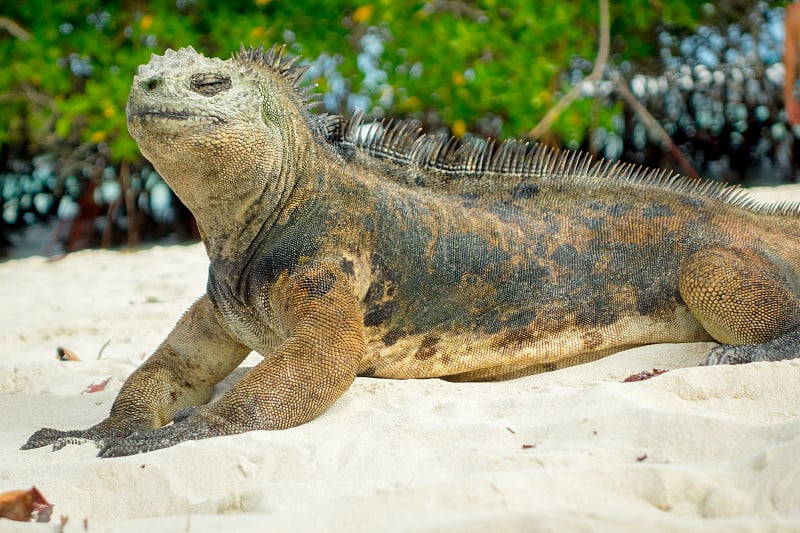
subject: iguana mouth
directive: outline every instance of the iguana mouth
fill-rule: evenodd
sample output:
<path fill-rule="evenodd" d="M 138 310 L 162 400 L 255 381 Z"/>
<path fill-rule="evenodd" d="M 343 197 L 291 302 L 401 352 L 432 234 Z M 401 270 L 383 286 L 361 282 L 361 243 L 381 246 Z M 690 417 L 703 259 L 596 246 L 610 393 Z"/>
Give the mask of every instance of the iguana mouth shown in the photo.
<path fill-rule="evenodd" d="M 217 124 L 223 124 L 227 122 L 221 116 L 205 113 L 199 114 L 181 110 L 163 109 L 134 109 L 128 111 L 128 120 L 136 118 L 143 122 L 149 119 L 163 119 L 179 121 L 187 121 L 194 120 L 211 121 Z"/>

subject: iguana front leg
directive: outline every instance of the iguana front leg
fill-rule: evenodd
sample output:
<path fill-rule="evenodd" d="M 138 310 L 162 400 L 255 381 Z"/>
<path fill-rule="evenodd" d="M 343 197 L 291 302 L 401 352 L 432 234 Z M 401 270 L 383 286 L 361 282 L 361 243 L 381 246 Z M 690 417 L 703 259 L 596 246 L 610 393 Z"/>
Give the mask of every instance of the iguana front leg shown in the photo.
<path fill-rule="evenodd" d="M 286 339 L 275 351 L 247 373 L 234 387 L 214 403 L 179 413 L 174 424 L 160 429 L 138 432 L 122 439 L 109 441 L 99 454 L 105 457 L 134 454 L 174 445 L 183 441 L 240 433 L 253 430 L 283 429 L 301 424 L 318 416 L 330 407 L 352 384 L 364 350 L 363 317 L 351 288 L 341 271 L 330 268 L 317 268 L 291 276 L 281 275 L 259 302 L 269 306 L 287 335 Z"/>
<path fill-rule="evenodd" d="M 102 444 L 126 437 L 133 432 L 158 428 L 171 421 L 175 413 L 184 408 L 208 402 L 215 385 L 241 363 L 252 350 L 231 337 L 220 324 L 220 314 L 205 295 L 189 308 L 166 339 L 143 365 L 127 379 L 113 404 L 109 417 L 89 429 L 64 431 L 47 428 L 41 429 L 34 433 L 21 448 L 30 449 L 52 444 L 57 447 L 74 440 L 90 439 Z"/>

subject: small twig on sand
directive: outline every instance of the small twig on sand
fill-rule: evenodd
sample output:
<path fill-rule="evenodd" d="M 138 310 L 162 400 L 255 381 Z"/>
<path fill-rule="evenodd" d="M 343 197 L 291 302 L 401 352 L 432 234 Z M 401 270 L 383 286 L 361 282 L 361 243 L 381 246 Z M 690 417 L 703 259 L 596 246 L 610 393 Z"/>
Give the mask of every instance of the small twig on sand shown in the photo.
<path fill-rule="evenodd" d="M 112 339 L 110 339 L 106 341 L 99 351 L 97 358 L 98 360 L 101 359 L 102 354 L 106 347 L 110 344 L 111 340 Z"/>

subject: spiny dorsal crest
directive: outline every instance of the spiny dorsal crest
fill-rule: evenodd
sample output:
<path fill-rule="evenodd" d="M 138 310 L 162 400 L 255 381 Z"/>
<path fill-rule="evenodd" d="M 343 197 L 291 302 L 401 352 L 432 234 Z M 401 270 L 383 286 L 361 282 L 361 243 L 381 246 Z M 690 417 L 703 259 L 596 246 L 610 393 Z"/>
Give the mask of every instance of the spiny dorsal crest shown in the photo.
<path fill-rule="evenodd" d="M 256 48 L 250 47 L 246 47 L 242 44 L 239 52 L 233 55 L 234 60 L 244 63 L 249 63 L 255 66 L 268 69 L 273 72 L 279 74 L 304 96 L 308 92 L 314 88 L 314 86 L 301 86 L 303 77 L 310 67 L 309 65 L 296 65 L 302 56 L 298 55 L 288 59 L 285 58 L 286 45 L 275 45 L 265 51 L 262 44 Z"/>
<path fill-rule="evenodd" d="M 301 58 L 299 55 L 285 59 L 286 45 L 274 45 L 267 50 L 261 44 L 257 48 L 251 47 L 246 47 L 242 44 L 239 52 L 233 54 L 233 60 L 241 64 L 248 65 L 257 69 L 265 69 L 278 75 L 289 83 L 289 87 L 298 97 L 308 125 L 314 133 L 321 136 L 323 141 L 330 141 L 340 126 L 341 117 L 324 113 L 312 114 L 311 111 L 322 103 L 322 95 L 312 92 L 317 84 L 303 84 L 304 77 L 311 65 L 297 65 Z"/>
<path fill-rule="evenodd" d="M 474 136 L 458 138 L 442 133 L 425 134 L 417 122 L 386 120 L 370 123 L 363 123 L 363 113 L 357 111 L 349 121 L 341 121 L 335 142 L 349 155 L 364 154 L 376 159 L 389 161 L 402 168 L 414 168 L 423 172 L 412 180 L 413 184 L 430 187 L 441 186 L 453 181 L 462 182 L 466 179 L 478 179 L 491 175 L 504 181 L 517 183 L 525 179 L 562 178 L 573 176 L 588 178 L 600 178 L 611 172 L 633 178 L 642 174 L 642 169 L 633 165 L 616 164 L 603 160 L 598 160 L 589 154 L 573 151 L 562 151 L 544 145 L 512 139 L 500 142 L 493 139 Z"/>
<path fill-rule="evenodd" d="M 379 122 L 363 123 L 363 112 L 357 111 L 350 120 L 340 120 L 334 141 L 347 157 L 376 161 L 385 175 L 408 185 L 437 189 L 451 193 L 504 194 L 509 191 L 517 192 L 528 187 L 555 187 L 587 184 L 587 180 L 619 181 L 649 188 L 664 189 L 718 200 L 771 215 L 786 216 L 800 216 L 800 203 L 765 204 L 752 199 L 744 189 L 724 183 L 689 178 L 665 169 L 653 169 L 631 163 L 615 162 L 577 151 L 564 151 L 541 144 L 512 139 L 500 142 L 493 139 L 470 136 L 459 138 L 440 133 L 428 134 L 414 121 L 383 120 Z M 384 160 L 390 165 L 379 165 Z"/>

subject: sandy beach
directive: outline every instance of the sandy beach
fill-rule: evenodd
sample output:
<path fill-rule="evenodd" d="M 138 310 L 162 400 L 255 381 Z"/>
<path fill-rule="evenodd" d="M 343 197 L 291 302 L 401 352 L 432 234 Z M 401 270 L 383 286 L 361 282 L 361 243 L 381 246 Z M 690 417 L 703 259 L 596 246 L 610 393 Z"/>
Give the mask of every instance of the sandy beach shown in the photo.
<path fill-rule="evenodd" d="M 737 366 L 697 367 L 713 343 L 649 346 L 621 352 L 590 364 L 505 382 L 456 384 L 433 379 L 401 381 L 359 378 L 345 396 L 320 418 L 297 428 L 196 441 L 142 455 L 100 460 L 92 443 L 24 451 L 18 449 L 38 427 L 85 428 L 105 417 L 123 381 L 162 340 L 181 314 L 204 291 L 208 263 L 201 244 L 146 248 L 135 252 L 85 250 L 53 262 L 36 256 L 0 264 L 0 492 L 36 486 L 55 507 L 50 524 L 29 524 L 0 520 L 0 531 L 57 531 L 60 515 L 70 518 L 65 531 L 119 532 L 164 531 L 794 531 L 800 530 L 800 360 Z M 769 201 L 800 201 L 800 185 L 755 190 L 754 196 Z M 623 384 L 626 376 L 654 368 L 671 370 L 651 380 Z M 57 361 L 56 350 L 60 345 L 78 356 L 80 361 Z M 217 388 L 225 391 L 245 370 L 241 367 Z M 110 378 L 104 391 L 88 393 L 86 388 Z M 261 358 L 253 353 L 242 366 L 250 367 Z"/>

